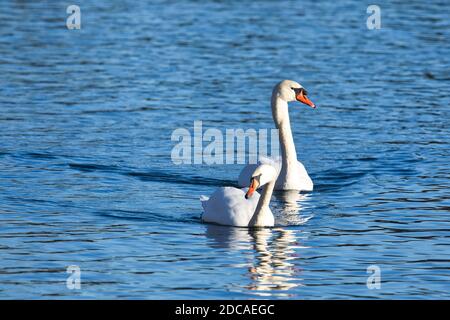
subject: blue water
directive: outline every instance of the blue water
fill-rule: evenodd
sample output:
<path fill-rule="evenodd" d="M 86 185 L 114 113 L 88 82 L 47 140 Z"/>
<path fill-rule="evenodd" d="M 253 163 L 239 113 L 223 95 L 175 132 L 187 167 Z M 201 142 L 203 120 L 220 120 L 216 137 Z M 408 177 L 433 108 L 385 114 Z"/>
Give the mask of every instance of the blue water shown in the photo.
<path fill-rule="evenodd" d="M 66 29 L 66 4 L 53 1 L 1 1 L 0 9 L 0 299 L 82 298 L 173 299 L 195 298 L 226 299 L 450 298 L 450 97 L 450 8 L 446 1 L 377 1 L 381 9 L 381 30 L 367 30 L 367 5 L 359 1 L 154 1 L 150 2 L 104 1 L 76 1 L 81 9 L 81 30 Z M 296 79 L 308 89 L 310 98 L 319 106 L 316 110 L 294 104 L 289 108 L 298 155 L 315 183 L 315 191 L 300 195 L 294 204 L 286 202 L 285 194 L 275 194 L 271 203 L 278 224 L 275 229 L 249 230 L 201 224 L 199 195 L 212 193 L 216 187 L 234 184 L 243 165 L 174 165 L 171 160 L 171 132 L 177 128 L 192 130 L 194 120 L 202 120 L 204 128 L 273 128 L 269 103 L 273 85 L 283 79 Z M 66 267 L 75 264 L 81 269 L 81 289 L 68 290 Z M 366 284 L 369 265 L 380 267 L 382 288 L 369 290 Z"/>

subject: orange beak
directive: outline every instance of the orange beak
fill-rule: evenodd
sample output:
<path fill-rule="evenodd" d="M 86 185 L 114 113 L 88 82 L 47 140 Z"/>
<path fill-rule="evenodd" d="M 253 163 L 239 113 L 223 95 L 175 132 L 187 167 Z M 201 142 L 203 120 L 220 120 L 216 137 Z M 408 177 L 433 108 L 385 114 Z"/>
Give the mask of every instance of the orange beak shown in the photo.
<path fill-rule="evenodd" d="M 296 95 L 297 102 L 298 101 L 309 106 L 313 108 L 316 108 L 315 104 L 305 95 L 303 94 L 303 90 L 299 90 L 301 91 Z"/>
<path fill-rule="evenodd" d="M 245 193 L 245 198 L 247 199 L 251 197 L 256 189 L 257 188 L 257 184 L 255 179 L 253 177 L 251 180 L 250 186 L 246 194 Z"/>

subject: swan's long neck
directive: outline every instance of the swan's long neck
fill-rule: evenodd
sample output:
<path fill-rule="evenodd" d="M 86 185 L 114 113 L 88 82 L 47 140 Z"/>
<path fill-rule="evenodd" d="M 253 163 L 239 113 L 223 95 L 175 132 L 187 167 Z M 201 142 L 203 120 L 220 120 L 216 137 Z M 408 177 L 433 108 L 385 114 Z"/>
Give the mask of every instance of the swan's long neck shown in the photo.
<path fill-rule="evenodd" d="M 281 148 L 282 164 L 282 169 L 286 174 L 288 176 L 290 171 L 297 166 L 297 156 L 294 142 L 291 129 L 289 116 L 288 109 L 288 103 L 279 97 L 274 93 L 272 100 L 272 111 L 273 119 L 275 123 L 276 127 L 279 131 L 279 139 Z"/>
<path fill-rule="evenodd" d="M 262 193 L 260 197 L 254 214 L 251 220 L 249 225 L 257 227 L 258 226 L 263 226 L 265 221 L 266 215 L 270 214 L 271 215 L 272 214 L 269 208 L 269 205 L 274 188 L 275 184 L 275 180 L 273 180 L 265 185 L 263 189 Z"/>

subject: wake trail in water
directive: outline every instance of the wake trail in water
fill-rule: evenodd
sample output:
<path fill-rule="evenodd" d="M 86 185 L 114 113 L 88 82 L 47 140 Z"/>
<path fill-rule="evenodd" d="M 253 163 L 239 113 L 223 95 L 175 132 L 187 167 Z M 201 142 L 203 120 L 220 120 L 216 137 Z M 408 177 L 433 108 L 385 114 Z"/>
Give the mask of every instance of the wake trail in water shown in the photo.
<path fill-rule="evenodd" d="M 72 163 L 68 165 L 73 169 L 79 170 L 85 172 L 90 172 L 97 171 L 118 173 L 126 176 L 135 177 L 143 181 L 161 182 L 168 183 L 192 185 L 213 186 L 231 186 L 238 187 L 236 181 L 232 180 L 227 180 L 208 178 L 194 175 L 186 176 L 185 172 L 183 174 L 172 172 L 165 172 L 155 169 L 145 172 L 141 172 L 130 170 L 124 170 L 119 167 L 94 164 L 82 164 Z"/>

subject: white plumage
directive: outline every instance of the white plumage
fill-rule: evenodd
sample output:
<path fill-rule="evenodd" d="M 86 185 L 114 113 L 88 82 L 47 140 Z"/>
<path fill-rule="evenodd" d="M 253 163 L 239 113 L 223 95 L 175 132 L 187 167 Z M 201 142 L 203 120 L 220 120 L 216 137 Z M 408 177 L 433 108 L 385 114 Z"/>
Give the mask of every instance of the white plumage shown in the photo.
<path fill-rule="evenodd" d="M 251 174 L 256 167 L 261 164 L 268 164 L 277 169 L 278 177 L 275 186 L 275 190 L 288 190 L 313 191 L 313 183 L 306 170 L 303 164 L 297 160 L 296 150 L 292 134 L 288 109 L 288 102 L 299 101 L 314 108 L 316 107 L 306 96 L 306 91 L 299 83 L 289 80 L 284 80 L 275 86 L 272 95 L 271 105 L 273 118 L 276 128 L 279 129 L 279 138 L 281 150 L 281 158 L 275 159 L 260 157 L 258 164 L 252 164 L 248 165 L 242 170 L 238 179 L 238 185 L 242 187 L 248 183 Z"/>
<path fill-rule="evenodd" d="M 256 191 L 250 199 L 245 199 L 246 188 L 240 189 L 232 187 L 220 187 L 211 196 L 210 198 L 204 197 L 201 200 L 204 211 L 201 219 L 205 222 L 241 227 L 248 227 L 251 219 L 255 212 L 260 196 L 260 194 Z M 264 221 L 265 226 L 274 226 L 274 219 L 269 207 L 268 209 L 271 212 L 266 221 Z"/>
<path fill-rule="evenodd" d="M 275 190 L 289 190 L 312 191 L 313 189 L 313 183 L 306 170 L 303 164 L 299 161 L 297 161 L 297 166 L 296 171 L 298 174 L 296 180 L 290 182 L 290 188 L 283 189 L 283 186 L 287 184 L 286 179 L 281 178 L 279 175 L 282 167 L 282 161 L 280 157 L 276 159 L 264 157 L 260 157 L 260 158 L 257 164 L 250 164 L 245 166 L 242 170 L 238 178 L 238 184 L 241 188 L 247 185 L 252 173 L 259 165 L 264 164 L 268 164 L 272 166 L 276 169 L 277 173 L 277 179 L 275 185 Z"/>
<path fill-rule="evenodd" d="M 205 222 L 240 227 L 270 227 L 274 226 L 274 217 L 269 207 L 270 200 L 277 174 L 276 169 L 269 165 L 261 165 L 254 170 L 251 176 L 253 186 L 252 193 L 246 189 L 240 189 L 232 187 L 222 187 L 217 189 L 209 198 L 204 196 L 200 198 L 204 211 L 201 219 Z M 253 190 L 260 186 L 265 186 L 262 195 Z M 247 191 L 248 199 L 246 199 L 246 191 Z M 248 183 L 250 185 L 250 177 Z"/>

